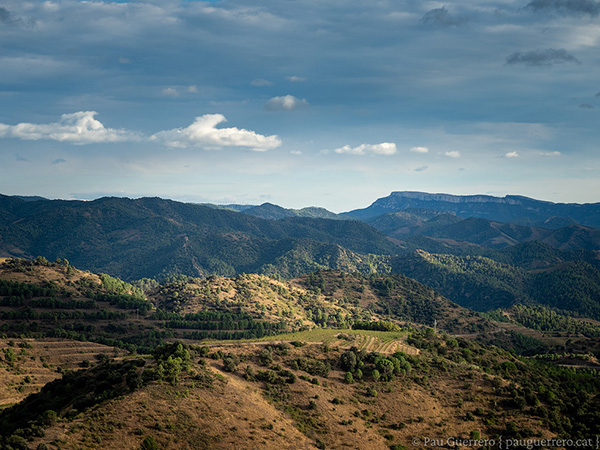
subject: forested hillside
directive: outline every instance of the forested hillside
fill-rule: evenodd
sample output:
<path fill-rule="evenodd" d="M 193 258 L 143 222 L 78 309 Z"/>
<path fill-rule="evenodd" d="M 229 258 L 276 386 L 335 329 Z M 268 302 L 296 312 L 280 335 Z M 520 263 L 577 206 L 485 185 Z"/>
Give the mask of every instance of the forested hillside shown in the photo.
<path fill-rule="evenodd" d="M 479 311 L 487 311 L 499 308 L 506 308 L 516 304 L 538 304 L 560 309 L 574 315 L 600 319 L 600 270 L 591 264 L 581 261 L 572 261 L 560 262 L 549 267 L 532 270 L 499 262 L 486 257 L 442 255 L 418 251 L 409 257 L 395 258 L 392 262 L 393 270 L 402 273 L 434 288 L 453 301 L 463 306 Z M 529 257 L 519 258 L 523 262 L 530 262 Z"/>
<path fill-rule="evenodd" d="M 66 258 L 76 266 L 98 272 L 104 272 L 129 280 L 147 277 L 162 277 L 175 274 L 206 276 L 211 274 L 234 275 L 241 273 L 281 272 L 287 276 L 293 276 L 320 268 L 339 268 L 360 267 L 365 254 L 396 254 L 397 247 L 373 228 L 361 222 L 293 217 L 281 220 L 269 220 L 201 205 L 187 204 L 155 198 L 133 200 L 122 198 L 104 198 L 91 202 L 42 200 L 29 203 L 13 197 L 1 196 L 0 201 L 0 255 L 34 258 L 41 255 L 50 260 Z"/>

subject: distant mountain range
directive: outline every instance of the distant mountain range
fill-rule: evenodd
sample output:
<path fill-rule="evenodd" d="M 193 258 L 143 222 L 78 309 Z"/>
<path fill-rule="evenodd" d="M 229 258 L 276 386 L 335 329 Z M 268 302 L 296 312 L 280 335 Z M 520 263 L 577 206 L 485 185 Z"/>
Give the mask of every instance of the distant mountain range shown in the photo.
<path fill-rule="evenodd" d="M 334 269 L 365 274 L 382 273 L 401 273 L 433 288 L 460 305 L 483 311 L 520 303 L 542 304 L 600 320 L 600 230 L 590 226 L 598 215 L 599 204 L 583 205 L 559 205 L 520 197 L 458 196 L 412 193 L 394 193 L 389 197 L 377 200 L 368 208 L 340 215 L 315 207 L 293 210 L 271 204 L 243 207 L 190 204 L 155 198 L 103 198 L 93 201 L 70 201 L 0 196 L 0 256 L 34 258 L 41 255 L 49 260 L 64 259 L 81 268 L 133 280 L 146 277 L 160 279 L 179 274 L 201 277 L 253 273 L 290 278 L 324 269 Z M 523 225 L 528 222 L 551 224 L 561 227 Z M 560 212 L 562 219 L 548 215 Z M 588 225 L 580 225 L 577 220 L 587 220 Z M 486 213 L 488 218 L 471 216 Z"/>
<path fill-rule="evenodd" d="M 509 223 L 503 223 L 475 217 L 465 219 L 449 213 L 429 210 L 415 209 L 408 209 L 404 211 L 391 213 L 366 219 L 366 222 L 383 233 L 395 239 L 406 241 L 408 246 L 412 242 L 417 242 L 417 246 L 427 246 L 424 236 L 439 244 L 444 243 L 448 246 L 458 247 L 475 244 L 487 248 L 502 248 L 524 242 L 537 241 L 546 243 L 555 248 L 565 250 L 579 248 L 590 250 L 600 250 L 600 230 L 575 223 L 558 228 L 546 228 L 539 226 L 528 226 Z"/>
<path fill-rule="evenodd" d="M 388 196 L 377 200 L 367 208 L 354 210 L 343 214 L 350 217 L 365 220 L 385 214 L 416 208 L 452 213 L 462 218 L 477 217 L 500 222 L 547 227 L 552 228 L 561 227 L 567 224 L 577 223 L 596 228 L 600 228 L 600 203 L 584 204 L 573 204 L 555 203 L 537 200 L 522 196 L 512 196 L 498 197 L 483 195 L 460 196 L 445 194 L 433 194 L 420 192 L 405 191 L 394 192 Z"/>

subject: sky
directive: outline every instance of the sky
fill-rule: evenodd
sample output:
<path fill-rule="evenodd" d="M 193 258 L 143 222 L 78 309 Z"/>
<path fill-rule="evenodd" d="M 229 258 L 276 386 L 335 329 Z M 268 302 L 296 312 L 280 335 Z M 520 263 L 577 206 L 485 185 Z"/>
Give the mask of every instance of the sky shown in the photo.
<path fill-rule="evenodd" d="M 104 196 L 132 197 L 155 196 L 189 202 L 256 204 L 270 202 L 289 208 L 320 206 L 336 212 L 362 208 L 393 191 L 418 191 L 457 194 L 522 195 L 555 202 L 600 203 L 600 3 L 592 0 L 466 0 L 447 2 L 420 0 L 240 0 L 52 1 L 0 0 L 0 193 L 7 195 L 38 195 L 50 198 L 89 200 Z"/>

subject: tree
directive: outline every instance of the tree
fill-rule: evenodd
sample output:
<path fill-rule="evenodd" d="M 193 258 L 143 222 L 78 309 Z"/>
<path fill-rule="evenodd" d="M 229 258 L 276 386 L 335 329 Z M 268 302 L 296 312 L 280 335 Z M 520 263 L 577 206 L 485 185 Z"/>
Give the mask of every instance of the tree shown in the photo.
<path fill-rule="evenodd" d="M 341 355 L 340 360 L 341 365 L 342 369 L 348 371 L 348 372 L 352 372 L 355 370 L 357 362 L 356 354 L 352 351 L 346 351 Z"/>

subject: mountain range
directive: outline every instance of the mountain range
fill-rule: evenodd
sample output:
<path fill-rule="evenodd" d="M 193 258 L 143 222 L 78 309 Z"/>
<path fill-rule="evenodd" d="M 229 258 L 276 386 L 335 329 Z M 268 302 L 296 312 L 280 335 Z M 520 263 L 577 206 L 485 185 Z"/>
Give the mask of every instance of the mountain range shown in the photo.
<path fill-rule="evenodd" d="M 475 217 L 483 218 L 493 221 L 539 226 L 553 227 L 555 223 L 562 227 L 565 223 L 573 222 L 592 227 L 600 227 L 600 203 L 584 204 L 575 204 L 555 203 L 537 200 L 522 196 L 508 195 L 504 197 L 497 197 L 485 195 L 477 195 L 461 196 L 446 194 L 433 194 L 420 192 L 405 191 L 391 193 L 388 197 L 380 198 L 368 207 L 347 212 L 345 215 L 363 220 L 388 213 L 406 210 L 412 208 L 418 208 L 452 213 L 462 218 Z"/>
<path fill-rule="evenodd" d="M 106 448 L 133 450 L 196 448 L 323 448 L 406 449 L 410 443 L 418 447 L 437 436 L 455 436 L 462 443 L 485 438 L 514 442 L 525 439 L 594 439 L 600 427 L 600 254 L 594 221 L 597 205 L 579 205 L 587 212 L 577 216 L 568 205 L 541 206 L 531 199 L 477 197 L 395 193 L 372 204 L 370 211 L 337 215 L 317 207 L 291 210 L 270 204 L 256 206 L 187 204 L 158 198 L 103 198 L 88 202 L 0 196 L 0 447 L 8 450 Z M 536 211 L 522 215 L 524 202 Z"/>
<path fill-rule="evenodd" d="M 189 275 L 204 276 L 212 274 L 229 275 L 245 272 L 273 272 L 273 265 L 281 265 L 285 276 L 293 276 L 337 264 L 351 268 L 361 264 L 367 254 L 395 254 L 397 246 L 376 230 L 365 223 L 354 221 L 299 217 L 290 217 L 280 220 L 270 220 L 204 205 L 188 204 L 155 198 L 130 199 L 124 198 L 102 198 L 91 202 L 51 200 L 27 202 L 18 198 L 2 196 L 0 200 L 0 255 L 33 258 L 40 255 L 52 260 L 64 257 L 80 267 L 112 274 L 130 280 L 145 277 L 155 277 L 181 273 Z"/>
<path fill-rule="evenodd" d="M 598 215 L 599 205 L 560 205 L 519 197 L 459 196 L 413 193 L 395 193 L 376 201 L 368 209 L 337 215 L 316 207 L 292 210 L 269 204 L 237 209 L 208 205 L 189 204 L 156 198 L 104 198 L 86 202 L 0 196 L 0 256 L 34 258 L 40 255 L 50 260 L 66 259 L 78 267 L 115 276 L 131 281 L 143 278 L 163 279 L 175 275 L 206 277 L 212 275 L 234 276 L 243 273 L 255 273 L 288 279 L 319 270 L 332 269 L 365 274 L 380 273 L 402 273 L 434 288 L 458 304 L 481 311 L 518 304 L 542 304 L 592 318 L 600 318 L 600 230 L 574 222 L 584 216 L 591 220 Z M 530 221 L 538 220 L 569 225 L 557 228 L 523 225 L 526 210 Z M 460 217 L 458 213 L 510 218 L 520 224 L 475 217 Z M 548 216 L 556 212 L 574 214 L 559 220 Z"/>

